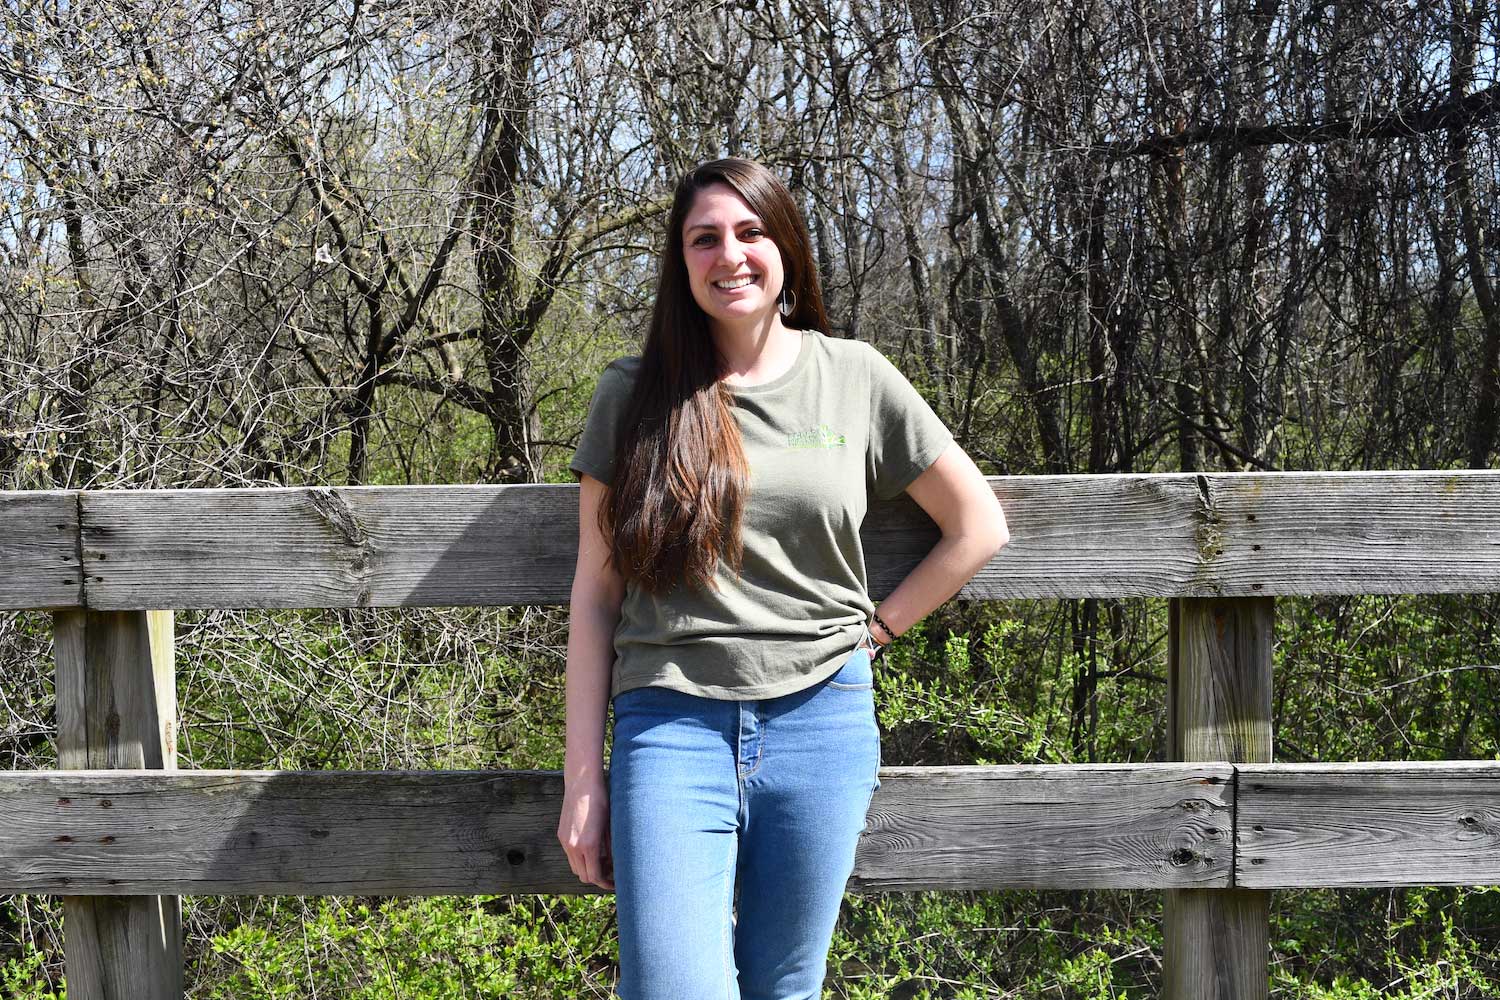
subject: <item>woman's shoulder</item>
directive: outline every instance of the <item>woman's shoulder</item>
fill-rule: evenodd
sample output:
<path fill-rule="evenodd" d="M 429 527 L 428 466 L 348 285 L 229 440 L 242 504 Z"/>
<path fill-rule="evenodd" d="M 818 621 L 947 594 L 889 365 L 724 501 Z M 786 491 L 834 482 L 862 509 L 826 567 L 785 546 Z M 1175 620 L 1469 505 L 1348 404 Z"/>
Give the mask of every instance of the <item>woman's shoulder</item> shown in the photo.
<path fill-rule="evenodd" d="M 641 358 L 638 354 L 617 358 L 608 364 L 601 376 L 601 380 L 611 373 L 626 385 L 632 384 L 637 376 L 640 368 Z"/>
<path fill-rule="evenodd" d="M 826 335 L 817 330 L 808 330 L 803 332 L 813 338 L 813 342 L 834 364 L 863 364 L 868 362 L 870 354 L 874 349 L 869 343 L 860 340 Z"/>
<path fill-rule="evenodd" d="M 640 362 L 639 356 L 626 356 L 609 362 L 595 380 L 590 408 L 615 414 L 626 405 L 633 391 Z"/>

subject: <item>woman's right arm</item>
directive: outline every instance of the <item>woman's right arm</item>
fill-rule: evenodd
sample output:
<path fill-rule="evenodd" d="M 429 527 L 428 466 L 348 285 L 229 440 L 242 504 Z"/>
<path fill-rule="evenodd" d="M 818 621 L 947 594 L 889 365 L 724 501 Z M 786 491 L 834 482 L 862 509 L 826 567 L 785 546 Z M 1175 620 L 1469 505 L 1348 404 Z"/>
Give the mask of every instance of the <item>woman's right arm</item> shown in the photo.
<path fill-rule="evenodd" d="M 602 482 L 584 473 L 580 482 L 578 558 L 570 597 L 570 620 L 565 679 L 566 733 L 564 778 L 565 794 L 558 835 L 574 872 L 583 882 L 614 889 L 608 825 L 608 797 L 603 768 L 604 732 L 614 657 L 613 638 L 625 592 L 624 582 L 617 570 L 607 564 L 608 544 L 597 523 L 605 488 Z"/>

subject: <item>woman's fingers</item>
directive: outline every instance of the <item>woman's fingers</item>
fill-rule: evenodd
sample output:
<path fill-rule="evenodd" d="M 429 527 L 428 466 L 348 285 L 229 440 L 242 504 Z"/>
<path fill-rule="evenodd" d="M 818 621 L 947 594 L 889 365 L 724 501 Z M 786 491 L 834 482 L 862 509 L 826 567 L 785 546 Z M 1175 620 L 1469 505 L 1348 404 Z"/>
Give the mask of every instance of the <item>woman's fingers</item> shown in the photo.
<path fill-rule="evenodd" d="M 614 889 L 612 867 L 607 846 L 602 844 L 580 849 L 581 866 L 584 870 L 580 880 L 604 889 Z"/>
<path fill-rule="evenodd" d="M 588 809 L 608 809 L 604 804 L 595 802 L 581 809 L 565 804 L 563 817 L 558 828 L 558 838 L 568 859 L 570 869 L 583 883 L 596 885 L 605 890 L 614 890 L 612 854 L 607 816 L 598 824 L 603 827 L 598 838 L 586 834 L 574 832 L 588 829 Z"/>
<path fill-rule="evenodd" d="M 570 810 L 565 807 L 564 814 L 558 830 L 558 838 L 567 857 L 570 869 L 581 881 L 588 882 L 588 849 L 575 832 L 577 827 Z"/>
<path fill-rule="evenodd" d="M 579 849 L 580 865 L 582 871 L 581 880 L 607 890 L 613 890 L 614 886 L 612 860 L 607 829 L 604 835 L 599 841 L 581 845 Z"/>
<path fill-rule="evenodd" d="M 600 867 L 598 859 L 597 846 L 585 848 L 583 852 L 584 874 L 582 878 L 584 882 L 597 885 L 600 877 Z"/>

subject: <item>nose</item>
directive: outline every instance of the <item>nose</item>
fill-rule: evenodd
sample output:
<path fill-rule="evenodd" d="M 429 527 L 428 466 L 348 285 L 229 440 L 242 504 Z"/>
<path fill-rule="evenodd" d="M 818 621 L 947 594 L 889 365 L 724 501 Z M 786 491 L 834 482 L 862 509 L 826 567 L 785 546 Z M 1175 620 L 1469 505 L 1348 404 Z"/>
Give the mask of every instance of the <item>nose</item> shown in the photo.
<path fill-rule="evenodd" d="M 745 259 L 745 255 L 742 243 L 735 236 L 727 236 L 720 242 L 720 261 L 733 265 L 737 265 Z"/>

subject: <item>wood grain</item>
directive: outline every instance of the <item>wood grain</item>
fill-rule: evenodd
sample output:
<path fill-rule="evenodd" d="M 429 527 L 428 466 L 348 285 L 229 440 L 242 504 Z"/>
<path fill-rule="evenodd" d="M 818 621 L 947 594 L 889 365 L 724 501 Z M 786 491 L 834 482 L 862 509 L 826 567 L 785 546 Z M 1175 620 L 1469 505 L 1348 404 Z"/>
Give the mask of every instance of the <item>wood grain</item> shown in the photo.
<path fill-rule="evenodd" d="M 59 609 L 81 605 L 83 592 L 78 555 L 78 508 L 76 494 L 70 491 L 0 491 L 0 609 Z"/>
<path fill-rule="evenodd" d="M 63 931 L 68 997 L 78 1000 L 182 1000 L 184 975 L 180 941 L 180 902 L 177 896 L 101 896 L 64 895 Z"/>
<path fill-rule="evenodd" d="M 135 491 L 84 494 L 83 548 L 90 606 L 104 608 L 435 606 L 567 603 L 576 556 L 577 487 L 521 486 L 386 487 Z"/>
<path fill-rule="evenodd" d="M 1227 840 L 1231 826 L 1238 830 L 1236 883 L 1243 889 L 1500 883 L 1500 762 L 1376 763 L 1344 764 L 1200 764 L 884 768 L 850 884 L 851 891 L 1000 888 L 1174 888 L 1169 921 L 1190 914 L 1189 928 L 1235 928 L 1232 937 L 1245 938 L 1244 904 L 1267 894 L 1249 891 L 1220 895 L 1229 882 Z M 586 891 L 566 866 L 554 834 L 563 785 L 557 772 L 372 772 L 77 771 L 0 773 L 0 892 L 270 894 L 407 894 Z M 1209 956 L 1226 943 L 1209 933 Z M 1206 976 L 1225 967 L 1211 961 Z"/>
<path fill-rule="evenodd" d="M 1009 544 L 965 585 L 959 596 L 969 599 L 1160 596 L 1212 592 L 1199 578 L 1202 568 L 1202 498 L 1196 476 L 1187 475 L 1094 475 L 1074 476 L 992 477 L 989 481 L 1001 503 L 1012 536 Z M 872 594 L 883 598 L 940 538 L 936 526 L 915 503 L 904 497 L 890 503 L 872 505 L 862 528 Z"/>
<path fill-rule="evenodd" d="M 1238 888 L 1169 890 L 1164 915 L 1163 996 L 1169 1000 L 1242 1000 L 1269 996 L 1269 893 Z"/>
<path fill-rule="evenodd" d="M 175 703 L 175 685 L 165 644 L 170 642 L 170 617 L 165 625 L 158 624 L 156 644 L 153 648 L 151 613 L 71 610 L 54 613 L 59 766 L 65 769 L 148 769 L 175 768 L 175 740 L 170 738 L 171 720 L 168 708 Z"/>
<path fill-rule="evenodd" d="M 80 769 L 131 769 L 131 773 L 163 773 L 149 769 L 175 768 L 175 742 L 168 724 L 174 702 L 169 643 L 170 620 L 141 611 L 109 612 L 66 610 L 54 614 L 59 766 Z M 63 882 L 55 891 L 63 893 L 64 941 L 69 996 L 81 1000 L 179 1000 L 184 993 L 180 901 L 175 895 L 78 895 Z M 66 832 L 57 832 L 55 844 L 69 843 Z M 67 771 L 47 772 L 66 780 Z M 148 825 L 136 836 L 149 836 Z"/>
<path fill-rule="evenodd" d="M 1229 885 L 1230 770 L 1223 765 L 1134 765 L 895 767 L 881 769 L 881 786 L 872 803 L 869 825 L 859 847 L 851 889 L 881 890 L 1021 888 L 1148 888 Z"/>
<path fill-rule="evenodd" d="M 1206 476 L 1214 533 L 1212 572 L 1207 578 L 1224 595 L 1421 594 L 1500 591 L 1500 472 L 1479 470 L 1440 472 L 1325 472 Z"/>
<path fill-rule="evenodd" d="M 1169 615 L 1168 678 L 1168 755 L 1175 760 L 1214 760 L 1235 762 L 1269 762 L 1272 752 L 1272 649 L 1275 611 L 1272 598 L 1239 598 L 1231 599 L 1183 599 L 1170 602 Z"/>
<path fill-rule="evenodd" d="M 1500 761 L 1449 762 L 1288 764 L 1263 767 L 1244 766 L 1239 774 L 1238 883 L 1249 887 L 1467 885 L 1500 885 Z"/>
<path fill-rule="evenodd" d="M 1269 761 L 1271 753 L 1273 599 L 1259 598 L 1184 598 L 1171 601 L 1169 621 L 1168 682 L 1169 752 L 1174 758 Z M 1236 888 L 1220 890 L 1168 890 L 1164 908 L 1163 992 L 1167 1000 L 1261 1000 L 1268 995 L 1269 927 L 1269 894 Z"/>
<path fill-rule="evenodd" d="M 0 892 L 147 894 L 426 894 L 596 891 L 573 876 L 555 835 L 564 786 L 558 772 L 99 772 L 0 772 Z M 850 889 L 1159 887 L 1169 885 L 1228 885 L 1231 847 L 1229 768 L 1221 766 L 1103 765 L 1082 767 L 887 768 L 882 773 Z"/>
<path fill-rule="evenodd" d="M 80 604 L 66 557 L 82 549 L 87 604 L 100 609 L 508 605 L 566 604 L 577 550 L 576 485 L 456 486 L 109 491 L 0 495 L 0 560 L 21 570 L 0 581 L 0 607 L 48 607 Z M 1500 590 L 1500 472 L 1469 470 L 1445 472 L 1194 474 L 991 477 L 1012 528 L 1012 542 L 959 593 L 965 599 L 1252 596 L 1383 593 L 1455 593 Z M 939 536 L 935 525 L 909 498 L 872 504 L 862 528 L 872 595 L 881 599 L 920 560 Z M 63 516 L 73 502 L 83 510 L 82 528 Z M 65 545 L 59 536 L 75 531 L 82 534 Z"/>

